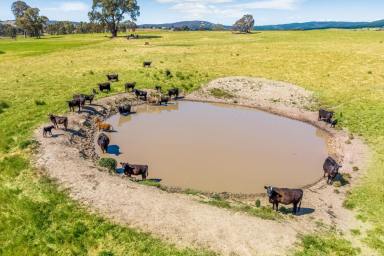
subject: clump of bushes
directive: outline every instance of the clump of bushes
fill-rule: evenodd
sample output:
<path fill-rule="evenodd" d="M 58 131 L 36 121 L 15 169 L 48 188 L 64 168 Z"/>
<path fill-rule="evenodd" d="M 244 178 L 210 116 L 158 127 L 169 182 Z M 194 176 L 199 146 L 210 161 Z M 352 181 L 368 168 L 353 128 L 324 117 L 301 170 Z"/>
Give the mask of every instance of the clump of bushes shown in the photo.
<path fill-rule="evenodd" d="M 31 146 L 32 146 L 32 147 L 37 145 L 39 143 L 35 140 L 25 140 L 21 142 L 20 141 L 19 148 L 21 149 L 25 149 Z"/>
<path fill-rule="evenodd" d="M 38 106 L 41 106 L 46 105 L 46 102 L 42 100 L 35 100 L 35 104 Z"/>
<path fill-rule="evenodd" d="M 210 89 L 209 91 L 211 95 L 217 98 L 231 99 L 235 97 L 234 95 L 227 91 L 219 88 L 212 88 L 214 89 Z"/>
<path fill-rule="evenodd" d="M 100 166 L 106 168 L 111 171 L 115 171 L 116 170 L 117 162 L 115 159 L 111 158 L 101 158 L 98 163 L 99 165 Z"/>
<path fill-rule="evenodd" d="M 4 101 L 0 101 L 0 113 L 4 112 L 4 109 L 9 108 L 9 104 Z"/>
<path fill-rule="evenodd" d="M 165 76 L 168 78 L 172 78 L 173 77 L 172 72 L 168 69 L 167 68 L 164 72 Z"/>

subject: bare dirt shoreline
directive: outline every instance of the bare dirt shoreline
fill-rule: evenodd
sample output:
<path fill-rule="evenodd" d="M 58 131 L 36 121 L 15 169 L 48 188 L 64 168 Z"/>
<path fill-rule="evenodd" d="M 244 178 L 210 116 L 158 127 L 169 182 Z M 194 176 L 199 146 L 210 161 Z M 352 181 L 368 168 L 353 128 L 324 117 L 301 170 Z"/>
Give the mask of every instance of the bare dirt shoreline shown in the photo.
<path fill-rule="evenodd" d="M 311 213 L 279 221 L 265 220 L 199 203 L 194 196 L 165 192 L 158 189 L 137 184 L 119 176 L 100 171 L 95 165 L 93 160 L 97 159 L 93 146 L 94 126 L 92 120 L 94 113 L 107 116 L 114 112 L 119 103 L 131 100 L 131 96 L 122 94 L 102 99 L 84 113 L 69 115 L 71 131 L 67 132 L 56 131 L 57 137 L 44 139 L 39 128 L 34 135 L 40 145 L 39 150 L 35 157 L 36 166 L 44 171 L 47 176 L 56 181 L 64 189 L 68 189 L 70 196 L 94 211 L 121 224 L 134 227 L 181 246 L 203 247 L 227 255 L 284 255 L 296 245 L 297 235 L 312 232 L 318 229 L 320 223 L 336 227 L 366 255 L 375 255 L 350 234 L 350 229 L 359 228 L 363 233 L 367 229 L 366 225 L 356 220 L 352 211 L 344 209 L 342 205 L 345 195 L 352 185 L 357 183 L 369 160 L 369 148 L 358 138 L 351 139 L 346 131 L 332 129 L 323 123 L 317 122 L 317 113 L 308 110 L 313 103 L 313 95 L 301 88 L 290 84 L 257 78 L 237 77 L 230 77 L 214 80 L 200 90 L 188 95 L 185 99 L 235 104 L 256 108 L 276 114 L 309 123 L 331 134 L 330 150 L 343 164 L 342 172 L 351 174 L 352 184 L 337 189 L 341 193 L 336 194 L 333 186 L 327 186 L 323 180 L 305 189 L 303 203 L 304 211 L 315 210 Z M 216 98 L 209 93 L 215 87 L 226 91 L 233 96 L 225 100 Z M 358 172 L 351 171 L 354 166 L 360 167 Z M 268 204 L 264 196 L 261 204 Z"/>

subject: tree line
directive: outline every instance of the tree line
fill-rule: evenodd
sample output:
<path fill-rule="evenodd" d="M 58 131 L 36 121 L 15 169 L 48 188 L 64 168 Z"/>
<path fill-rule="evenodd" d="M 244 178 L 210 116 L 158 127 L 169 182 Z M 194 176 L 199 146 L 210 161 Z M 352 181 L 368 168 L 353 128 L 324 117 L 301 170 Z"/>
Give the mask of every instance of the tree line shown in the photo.
<path fill-rule="evenodd" d="M 134 32 L 136 30 L 137 26 L 135 22 L 137 17 L 140 15 L 139 8 L 136 0 L 93 0 L 91 11 L 88 14 L 90 22 L 82 22 L 76 23 L 67 21 L 49 22 L 49 19 L 45 16 L 40 15 L 40 9 L 29 6 L 25 1 L 17 1 L 12 4 L 11 9 L 15 17 L 15 22 L 6 24 L 0 22 L 0 36 L 6 36 L 16 38 L 16 36 L 21 34 L 27 37 L 27 36 L 39 38 L 45 33 L 56 35 L 80 33 L 101 33 L 110 32 L 112 37 L 116 37 L 119 31 L 126 31 L 130 30 Z M 124 21 L 125 16 L 129 16 L 131 20 Z"/>
<path fill-rule="evenodd" d="M 119 31 L 126 31 L 130 30 L 134 32 L 137 27 L 135 22 L 140 13 L 140 9 L 136 0 L 93 0 L 92 8 L 88 14 L 90 22 L 82 22 L 76 23 L 67 21 L 49 22 L 48 17 L 41 15 L 38 8 L 32 7 L 23 1 L 17 1 L 12 4 L 11 9 L 15 17 L 15 24 L 0 24 L 0 36 L 8 36 L 14 38 L 19 34 L 27 36 L 40 38 L 45 32 L 52 35 L 58 35 L 80 33 L 100 33 L 109 31 L 112 37 L 116 37 Z M 233 29 L 244 33 L 248 33 L 253 29 L 254 23 L 253 15 L 244 15 L 244 16 L 233 25 Z M 178 30 L 189 30 L 189 27 L 185 26 Z M 130 20 L 124 21 L 125 16 L 129 16 Z M 223 29 L 220 27 L 211 30 L 218 30 Z"/>

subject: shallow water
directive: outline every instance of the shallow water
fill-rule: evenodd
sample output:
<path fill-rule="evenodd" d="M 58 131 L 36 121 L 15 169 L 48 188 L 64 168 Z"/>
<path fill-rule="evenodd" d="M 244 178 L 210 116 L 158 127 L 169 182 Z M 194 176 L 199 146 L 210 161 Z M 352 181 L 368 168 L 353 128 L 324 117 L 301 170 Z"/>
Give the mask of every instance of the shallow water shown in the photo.
<path fill-rule="evenodd" d="M 111 140 L 109 155 L 121 161 L 137 164 L 149 164 L 149 179 L 161 179 L 162 184 L 173 187 L 188 188 L 209 192 L 225 192 L 250 194 L 264 192 L 263 185 L 270 185 L 282 187 L 301 187 L 317 181 L 322 175 L 322 164 L 327 155 L 327 138 L 324 132 L 308 124 L 249 108 L 217 104 L 182 101 L 175 104 L 164 106 L 140 106 L 133 109 L 138 113 L 127 116 L 115 115 L 105 121 L 111 124 L 117 132 L 107 133 Z"/>

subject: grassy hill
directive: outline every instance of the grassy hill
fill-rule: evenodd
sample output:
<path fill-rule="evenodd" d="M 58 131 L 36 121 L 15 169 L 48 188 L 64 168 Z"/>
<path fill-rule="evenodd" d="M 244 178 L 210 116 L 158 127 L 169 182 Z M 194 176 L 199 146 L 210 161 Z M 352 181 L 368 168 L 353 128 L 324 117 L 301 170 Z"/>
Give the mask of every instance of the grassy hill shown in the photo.
<path fill-rule="evenodd" d="M 189 92 L 218 77 L 238 75 L 262 77 L 294 83 L 315 92 L 322 106 L 336 110 L 341 125 L 355 134 L 361 135 L 373 149 L 374 158 L 366 176 L 358 187 L 352 191 L 345 205 L 356 210 L 359 218 L 373 225 L 367 234 L 361 237 L 368 245 L 384 254 L 384 149 L 384 68 L 383 61 L 384 51 L 383 34 L 379 31 L 327 30 L 315 31 L 277 31 L 240 35 L 229 32 L 189 32 L 139 31 L 151 44 L 145 47 L 144 40 L 110 39 L 101 34 L 46 37 L 40 40 L 34 39 L 0 40 L 0 107 L 0 235 L 0 255 L 53 255 L 206 255 L 211 253 L 193 250 L 181 250 L 137 231 L 120 227 L 87 212 L 32 168 L 29 162 L 33 145 L 31 138 L 32 131 L 40 124 L 47 121 L 47 113 L 63 113 L 68 110 L 65 101 L 75 93 L 88 92 L 110 72 L 118 72 L 122 81 L 113 85 L 113 93 L 122 92 L 124 81 L 137 81 L 139 88 L 152 88 L 156 83 L 166 88 L 177 86 Z M 329 250 L 338 255 L 345 255 L 337 246 L 339 240 L 332 240 L 316 237 L 311 240 L 316 246 L 304 250 L 301 255 L 326 255 Z M 142 60 L 152 60 L 154 67 L 150 69 L 142 69 Z M 163 74 L 167 68 L 175 74 L 171 79 Z"/>

